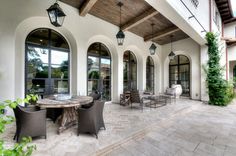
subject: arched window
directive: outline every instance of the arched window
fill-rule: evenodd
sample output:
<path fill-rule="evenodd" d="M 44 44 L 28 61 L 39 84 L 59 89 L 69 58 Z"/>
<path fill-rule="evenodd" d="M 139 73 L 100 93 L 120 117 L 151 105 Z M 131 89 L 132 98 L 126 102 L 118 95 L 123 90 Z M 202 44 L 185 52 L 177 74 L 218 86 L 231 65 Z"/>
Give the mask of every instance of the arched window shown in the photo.
<path fill-rule="evenodd" d="M 148 56 L 147 58 L 146 65 L 146 91 L 148 91 L 154 93 L 154 63 L 152 57 Z"/>
<path fill-rule="evenodd" d="M 69 66 L 70 66 L 69 59 L 69 46 L 65 39 L 57 32 L 53 30 L 44 28 L 40 28 L 33 31 L 27 36 L 26 43 L 26 48 L 25 79 L 25 94 L 33 93 L 45 95 L 57 93 L 69 93 L 69 84 L 70 79 Z"/>
<path fill-rule="evenodd" d="M 123 81 L 124 87 L 123 85 L 124 90 L 136 90 L 137 88 L 137 63 L 135 55 L 130 51 L 126 51 L 124 54 L 123 59 L 123 75 L 124 73 Z"/>
<path fill-rule="evenodd" d="M 181 84 L 183 91 L 182 96 L 190 96 L 190 63 L 189 58 L 183 55 L 176 55 L 174 59 L 170 61 L 169 66 L 169 86 L 171 87 L 172 84 Z"/>
<path fill-rule="evenodd" d="M 101 93 L 102 97 L 102 99 L 107 100 L 111 100 L 111 58 L 110 53 L 108 49 L 104 44 L 100 43 L 93 43 L 88 49 L 87 68 L 88 72 L 87 73 L 88 80 L 87 87 L 87 93 L 88 95 L 93 92 L 97 92 Z"/>

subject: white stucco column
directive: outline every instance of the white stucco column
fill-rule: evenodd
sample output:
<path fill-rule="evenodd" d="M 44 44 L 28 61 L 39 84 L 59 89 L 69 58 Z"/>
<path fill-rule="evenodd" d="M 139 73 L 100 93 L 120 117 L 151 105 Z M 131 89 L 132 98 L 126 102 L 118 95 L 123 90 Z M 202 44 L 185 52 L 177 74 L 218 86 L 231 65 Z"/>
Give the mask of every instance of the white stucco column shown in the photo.
<path fill-rule="evenodd" d="M 209 99 L 208 92 L 207 94 L 206 81 L 206 74 L 204 70 L 204 68 L 207 64 L 208 58 L 208 47 L 206 45 L 202 45 L 200 48 L 200 60 L 201 76 L 201 100 L 204 101 L 208 101 Z"/>

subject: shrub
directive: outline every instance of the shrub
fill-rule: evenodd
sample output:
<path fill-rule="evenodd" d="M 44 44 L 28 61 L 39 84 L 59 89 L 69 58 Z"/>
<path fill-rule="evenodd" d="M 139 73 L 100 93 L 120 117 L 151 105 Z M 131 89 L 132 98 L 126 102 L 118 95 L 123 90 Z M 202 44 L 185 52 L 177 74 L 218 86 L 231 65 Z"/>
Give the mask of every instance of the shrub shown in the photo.
<path fill-rule="evenodd" d="M 0 155 L 3 156 L 28 156 L 32 155 L 32 153 L 36 148 L 36 146 L 34 145 L 27 145 L 31 142 L 31 138 L 29 137 L 24 137 L 21 142 L 14 145 L 14 147 L 7 148 L 4 146 L 4 142 L 1 138 L 0 141 Z M 10 124 L 15 121 L 14 117 L 6 115 L 4 110 L 7 108 L 10 108 L 15 109 L 18 104 L 23 103 L 29 104 L 31 100 L 32 101 L 36 101 L 38 98 L 37 96 L 33 95 L 26 95 L 28 96 L 24 99 L 18 99 L 15 101 L 7 100 L 3 102 L 0 102 L 0 134 L 5 132 L 5 126 L 8 124 Z"/>
<path fill-rule="evenodd" d="M 206 34 L 206 38 L 208 47 L 208 53 L 209 59 L 207 63 L 207 70 L 206 68 L 207 77 L 206 79 L 209 96 L 209 104 L 221 106 L 224 106 L 228 104 L 232 99 L 234 95 L 233 94 L 233 85 L 225 80 L 223 79 L 223 75 L 222 73 L 223 69 L 220 65 L 220 59 L 219 48 L 217 40 L 217 36 L 211 32 L 209 32 Z"/>

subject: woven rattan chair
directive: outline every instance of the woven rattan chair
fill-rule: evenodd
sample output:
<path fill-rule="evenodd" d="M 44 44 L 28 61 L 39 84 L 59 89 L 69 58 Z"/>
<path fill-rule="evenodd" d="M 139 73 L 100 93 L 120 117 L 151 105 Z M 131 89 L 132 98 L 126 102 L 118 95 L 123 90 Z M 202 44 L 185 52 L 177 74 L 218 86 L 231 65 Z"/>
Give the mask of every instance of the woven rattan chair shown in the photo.
<path fill-rule="evenodd" d="M 139 104 L 139 107 L 143 110 L 144 105 L 150 103 L 150 101 L 148 100 L 144 101 L 144 99 L 140 97 L 140 94 L 138 90 L 132 90 L 131 93 L 131 101 L 130 99 L 131 103 L 131 108 L 133 108 L 133 104 Z"/>
<path fill-rule="evenodd" d="M 78 111 L 78 135 L 81 133 L 86 133 L 95 134 L 96 136 L 96 138 L 98 138 L 97 133 L 98 135 L 98 131 L 103 127 L 105 130 L 105 126 L 103 118 L 103 110 L 105 101 L 101 101 L 95 100 L 93 105 L 89 108 L 85 109 L 86 108 L 79 108 Z"/>
<path fill-rule="evenodd" d="M 124 94 L 120 94 L 120 105 L 121 105 L 125 106 L 130 104 L 130 96 L 127 97 L 125 93 Z"/>
<path fill-rule="evenodd" d="M 46 109 L 41 110 L 37 107 L 25 107 L 17 106 L 14 110 L 14 112 L 16 120 L 16 132 L 14 138 L 18 142 L 24 137 L 30 136 L 31 137 L 44 136 L 46 140 Z"/>

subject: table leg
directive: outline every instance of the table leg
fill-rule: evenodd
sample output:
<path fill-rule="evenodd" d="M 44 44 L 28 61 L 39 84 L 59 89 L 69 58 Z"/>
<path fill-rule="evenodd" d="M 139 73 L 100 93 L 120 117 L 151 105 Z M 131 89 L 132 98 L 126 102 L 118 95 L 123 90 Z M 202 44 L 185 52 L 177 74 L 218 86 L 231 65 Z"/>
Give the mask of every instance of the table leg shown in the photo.
<path fill-rule="evenodd" d="M 67 108 L 63 108 L 63 110 L 62 114 L 58 119 L 59 126 L 58 133 L 59 134 L 63 132 L 65 130 L 77 124 L 77 119 L 78 121 L 77 111 L 75 107 L 69 107 Z"/>

